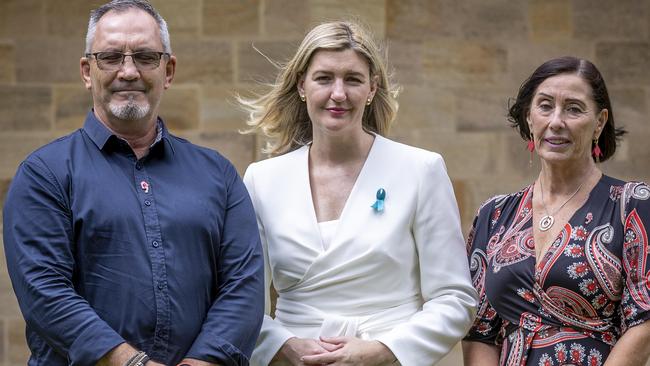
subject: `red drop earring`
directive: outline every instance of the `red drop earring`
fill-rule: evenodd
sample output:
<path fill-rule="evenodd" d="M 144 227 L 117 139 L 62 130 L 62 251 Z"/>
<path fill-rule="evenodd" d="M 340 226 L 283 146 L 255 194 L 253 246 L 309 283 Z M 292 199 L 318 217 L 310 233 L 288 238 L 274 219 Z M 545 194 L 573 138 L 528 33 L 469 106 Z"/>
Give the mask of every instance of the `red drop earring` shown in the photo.
<path fill-rule="evenodd" d="M 598 138 L 596 138 L 593 140 L 594 146 L 592 151 L 592 155 L 597 163 L 601 162 L 600 161 L 600 159 L 603 155 L 598 143 Z"/>

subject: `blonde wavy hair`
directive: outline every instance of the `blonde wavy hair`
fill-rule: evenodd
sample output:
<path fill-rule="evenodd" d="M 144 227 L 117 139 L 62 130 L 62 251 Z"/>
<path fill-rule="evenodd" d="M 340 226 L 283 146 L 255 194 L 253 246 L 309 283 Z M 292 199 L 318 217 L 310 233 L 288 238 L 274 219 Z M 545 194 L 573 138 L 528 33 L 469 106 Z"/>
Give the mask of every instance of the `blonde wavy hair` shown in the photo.
<path fill-rule="evenodd" d="M 370 77 L 376 79 L 377 89 L 371 104 L 367 106 L 362 119 L 362 125 L 365 130 L 385 136 L 396 116 L 398 108 L 397 96 L 400 89 L 395 85 L 391 85 L 389 72 L 381 49 L 368 30 L 355 22 L 347 21 L 335 21 L 321 24 L 315 27 L 305 36 L 293 58 L 285 64 L 274 63 L 279 69 L 279 73 L 274 83 L 268 84 L 271 90 L 266 93 L 250 99 L 237 96 L 237 100 L 243 109 L 250 113 L 246 123 L 251 127 L 240 132 L 245 133 L 254 133 L 260 131 L 271 140 L 262 151 L 273 156 L 284 154 L 312 142 L 312 128 L 306 105 L 300 98 L 297 87 L 300 77 L 306 73 L 313 55 L 319 50 L 354 50 L 368 61 Z"/>

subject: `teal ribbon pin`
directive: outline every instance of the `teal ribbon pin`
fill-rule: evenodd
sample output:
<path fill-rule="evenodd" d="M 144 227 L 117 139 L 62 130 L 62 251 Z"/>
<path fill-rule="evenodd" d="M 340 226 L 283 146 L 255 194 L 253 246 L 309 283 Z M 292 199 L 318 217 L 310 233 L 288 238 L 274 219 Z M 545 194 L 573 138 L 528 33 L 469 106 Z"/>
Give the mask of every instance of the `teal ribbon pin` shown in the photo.
<path fill-rule="evenodd" d="M 384 203 L 386 195 L 386 191 L 382 188 L 379 188 L 376 193 L 376 199 L 375 203 L 371 206 L 375 212 L 383 212 L 384 208 Z"/>

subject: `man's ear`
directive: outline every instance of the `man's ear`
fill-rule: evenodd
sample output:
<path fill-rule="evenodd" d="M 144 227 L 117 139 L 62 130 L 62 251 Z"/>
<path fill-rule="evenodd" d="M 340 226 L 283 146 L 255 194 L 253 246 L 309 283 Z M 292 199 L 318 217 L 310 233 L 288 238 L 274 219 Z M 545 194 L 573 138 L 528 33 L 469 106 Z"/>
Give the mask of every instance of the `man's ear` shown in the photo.
<path fill-rule="evenodd" d="M 165 66 L 165 70 L 166 72 L 164 88 L 167 89 L 171 84 L 174 78 L 175 73 L 176 61 L 176 57 L 173 55 L 171 55 Z"/>
<path fill-rule="evenodd" d="M 91 88 L 90 66 L 90 59 L 86 57 L 82 57 L 80 60 L 80 74 L 83 82 L 86 88 L 86 89 L 90 90 Z"/>

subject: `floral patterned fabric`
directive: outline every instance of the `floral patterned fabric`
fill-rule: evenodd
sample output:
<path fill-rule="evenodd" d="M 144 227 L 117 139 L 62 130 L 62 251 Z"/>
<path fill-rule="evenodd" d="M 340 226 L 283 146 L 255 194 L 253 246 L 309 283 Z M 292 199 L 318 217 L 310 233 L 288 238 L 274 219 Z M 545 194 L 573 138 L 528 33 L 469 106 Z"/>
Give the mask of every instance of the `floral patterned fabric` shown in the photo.
<path fill-rule="evenodd" d="M 480 341 L 501 346 L 501 365 L 602 365 L 616 341 L 626 329 L 650 319 L 650 250 L 646 225 L 650 225 L 650 189 L 645 183 L 628 183 L 603 175 L 591 192 L 585 204 L 577 210 L 558 235 L 537 266 L 532 228 L 532 185 L 514 194 L 498 196 L 487 201 L 480 208 L 468 238 L 468 252 L 473 282 L 480 296 L 478 316 L 465 340 Z"/>

